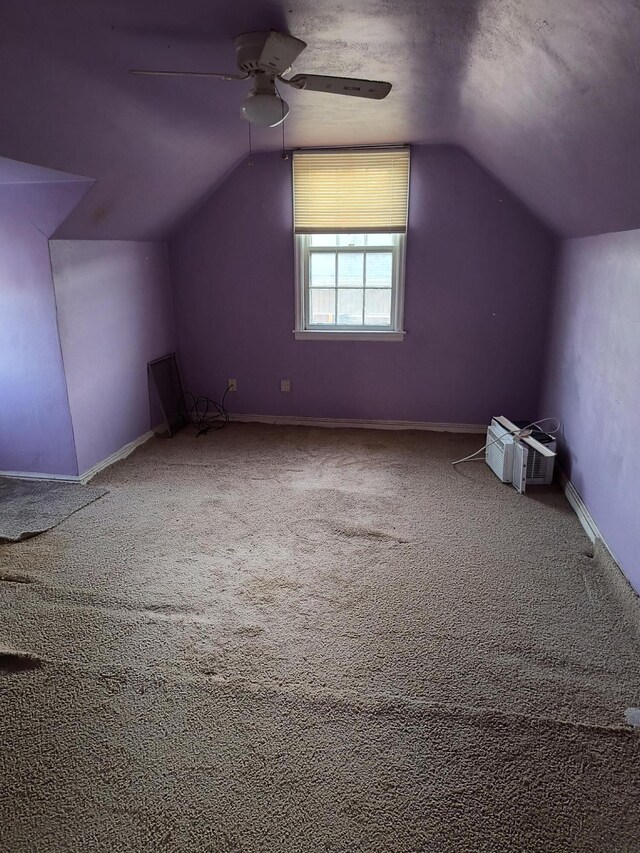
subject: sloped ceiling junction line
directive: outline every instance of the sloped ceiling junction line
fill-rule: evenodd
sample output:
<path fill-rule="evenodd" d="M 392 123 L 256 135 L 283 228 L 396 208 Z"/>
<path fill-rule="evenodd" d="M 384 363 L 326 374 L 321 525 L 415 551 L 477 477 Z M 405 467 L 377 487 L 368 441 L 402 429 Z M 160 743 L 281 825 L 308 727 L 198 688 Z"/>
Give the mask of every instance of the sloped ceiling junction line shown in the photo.
<path fill-rule="evenodd" d="M 130 67 L 234 71 L 233 37 L 243 31 L 276 28 L 303 38 L 309 45 L 296 64 L 296 70 L 390 80 L 394 89 L 384 102 L 369 102 L 318 93 L 287 91 L 291 112 L 286 128 L 288 146 L 453 142 L 464 147 L 561 236 L 579 236 L 640 227 L 640 4 L 635 0 L 355 0 L 346 5 L 340 0 L 243 0 L 242 4 L 219 0 L 65 0 L 3 0 L 0 31 L 0 156 L 95 179 L 96 183 L 54 235 L 64 239 L 162 239 L 247 152 L 247 127 L 238 110 L 249 84 L 186 78 L 137 78 L 127 74 Z M 254 132 L 256 150 L 277 150 L 282 140 L 278 129 Z"/>

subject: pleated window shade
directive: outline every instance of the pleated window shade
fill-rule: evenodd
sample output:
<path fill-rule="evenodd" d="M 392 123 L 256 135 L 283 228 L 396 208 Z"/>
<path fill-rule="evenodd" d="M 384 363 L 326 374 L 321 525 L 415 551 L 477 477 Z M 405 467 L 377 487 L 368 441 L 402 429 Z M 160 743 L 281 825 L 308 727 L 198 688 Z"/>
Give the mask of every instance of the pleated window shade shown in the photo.
<path fill-rule="evenodd" d="M 296 233 L 405 233 L 407 223 L 410 150 L 404 149 L 331 152 L 297 152 L 293 156 L 294 226 Z"/>

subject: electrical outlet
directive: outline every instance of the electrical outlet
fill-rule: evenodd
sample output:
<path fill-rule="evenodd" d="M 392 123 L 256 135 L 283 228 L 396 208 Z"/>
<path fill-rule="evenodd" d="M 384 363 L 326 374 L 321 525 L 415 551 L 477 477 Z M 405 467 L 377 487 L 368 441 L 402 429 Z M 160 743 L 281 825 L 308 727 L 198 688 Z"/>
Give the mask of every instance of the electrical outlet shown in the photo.
<path fill-rule="evenodd" d="M 280 379 L 280 388 L 281 392 L 286 393 L 291 393 L 291 379 Z"/>
<path fill-rule="evenodd" d="M 232 378 L 228 379 L 228 390 L 231 392 L 236 392 L 237 390 L 237 382 L 235 378 Z"/>

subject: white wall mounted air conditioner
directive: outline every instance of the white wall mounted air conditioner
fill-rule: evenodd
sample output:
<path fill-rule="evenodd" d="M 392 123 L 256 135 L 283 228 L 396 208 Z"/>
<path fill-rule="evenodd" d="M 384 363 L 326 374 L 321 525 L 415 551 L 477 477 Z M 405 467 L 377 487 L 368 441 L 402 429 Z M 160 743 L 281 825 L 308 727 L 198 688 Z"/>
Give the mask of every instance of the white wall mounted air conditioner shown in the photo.
<path fill-rule="evenodd" d="M 553 437 L 540 431 L 537 439 L 530 435 L 521 435 L 522 427 L 518 426 L 503 416 L 493 418 L 487 430 L 487 446 L 485 450 L 485 461 L 503 483 L 512 483 L 519 493 L 524 493 L 527 485 L 540 485 L 552 483 L 556 451 L 556 442 Z"/>

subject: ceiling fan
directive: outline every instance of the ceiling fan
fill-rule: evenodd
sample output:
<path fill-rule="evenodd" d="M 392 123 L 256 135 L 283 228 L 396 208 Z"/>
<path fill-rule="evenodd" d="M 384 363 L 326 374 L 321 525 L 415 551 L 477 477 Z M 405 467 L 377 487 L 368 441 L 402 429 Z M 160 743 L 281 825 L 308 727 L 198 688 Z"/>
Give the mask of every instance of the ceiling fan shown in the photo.
<path fill-rule="evenodd" d="M 130 73 L 139 75 L 208 77 L 225 80 L 252 80 L 253 88 L 241 106 L 241 113 L 245 119 L 254 124 L 273 127 L 283 122 L 289 113 L 289 106 L 280 96 L 276 86 L 276 80 L 295 89 L 331 93 L 379 100 L 385 98 L 391 89 L 391 84 L 387 82 L 309 74 L 297 74 L 288 78 L 284 77 L 291 69 L 291 65 L 307 45 L 304 41 L 278 31 L 245 33 L 235 37 L 236 64 L 242 74 L 131 69 Z"/>

